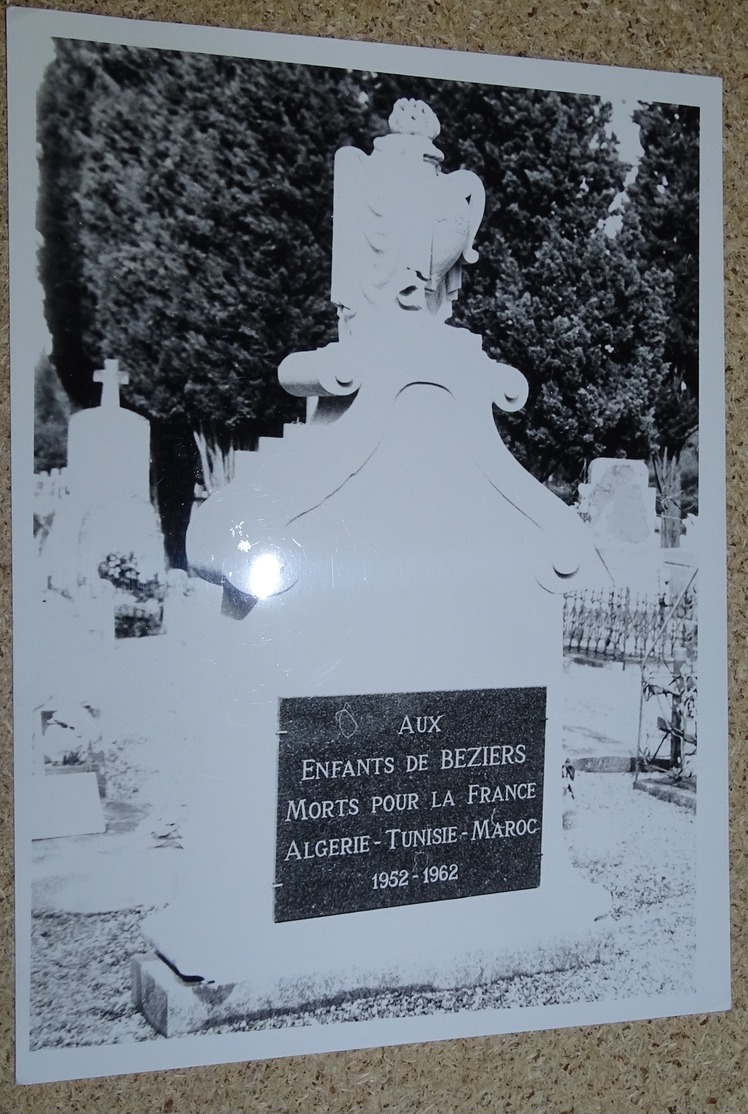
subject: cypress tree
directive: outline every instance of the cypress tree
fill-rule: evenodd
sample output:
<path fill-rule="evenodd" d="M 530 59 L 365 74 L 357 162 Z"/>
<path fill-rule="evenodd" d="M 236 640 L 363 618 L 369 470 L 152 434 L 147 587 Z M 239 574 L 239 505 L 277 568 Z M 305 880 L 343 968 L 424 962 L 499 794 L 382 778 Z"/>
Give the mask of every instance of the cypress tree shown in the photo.
<path fill-rule="evenodd" d="M 678 455 L 698 424 L 699 366 L 699 111 L 696 107 L 656 103 L 642 105 L 633 116 L 639 125 L 644 152 L 635 181 L 628 187 L 622 238 L 628 252 L 634 257 L 641 272 L 656 277 L 665 290 L 665 314 L 664 358 L 669 370 L 656 401 L 657 449 Z"/>
<path fill-rule="evenodd" d="M 182 541 L 198 469 L 191 431 L 208 430 L 218 440 L 246 448 L 302 411 L 277 385 L 277 364 L 291 351 L 314 348 L 336 337 L 335 312 L 329 301 L 333 154 L 345 142 L 370 152 L 372 136 L 385 133 L 393 101 L 401 95 L 427 99 L 441 120 L 445 171 L 464 165 L 482 176 L 489 204 L 478 239 L 479 263 L 468 269 L 453 321 L 483 335 L 488 354 L 521 368 L 531 383 L 530 403 L 522 413 L 501 424 L 516 453 L 540 479 L 577 480 L 590 457 L 619 452 L 642 456 L 651 444 L 663 372 L 663 299 L 669 276 L 626 251 L 623 238 L 606 235 L 605 224 L 626 172 L 609 129 L 609 107 L 594 97 L 96 44 L 60 41 L 40 100 L 42 270 L 55 363 L 68 394 L 80 406 L 98 398 L 90 376 L 104 356 L 118 356 L 131 375 L 124 402 L 153 421 L 157 489 L 172 561 L 183 564 Z"/>

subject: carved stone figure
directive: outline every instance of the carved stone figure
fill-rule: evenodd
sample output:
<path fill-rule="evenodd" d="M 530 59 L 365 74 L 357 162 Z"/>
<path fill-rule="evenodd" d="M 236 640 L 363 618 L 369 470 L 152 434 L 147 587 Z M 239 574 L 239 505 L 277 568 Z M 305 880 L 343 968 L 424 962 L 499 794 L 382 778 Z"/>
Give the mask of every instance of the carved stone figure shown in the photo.
<path fill-rule="evenodd" d="M 399 308 L 406 311 L 426 311 L 441 322 L 448 318 L 461 285 L 462 262 L 473 263 L 479 258 L 472 245 L 484 212 L 485 196 L 480 178 L 465 169 L 446 174 L 440 170 L 444 155 L 431 141 L 440 133 L 438 118 L 424 102 L 401 99 L 396 103 L 389 120 L 390 134 L 374 140 L 374 150 L 370 156 L 351 146 L 337 151 L 335 166 L 332 299 L 339 309 L 342 333 L 355 329 L 354 320 L 372 310 Z"/>

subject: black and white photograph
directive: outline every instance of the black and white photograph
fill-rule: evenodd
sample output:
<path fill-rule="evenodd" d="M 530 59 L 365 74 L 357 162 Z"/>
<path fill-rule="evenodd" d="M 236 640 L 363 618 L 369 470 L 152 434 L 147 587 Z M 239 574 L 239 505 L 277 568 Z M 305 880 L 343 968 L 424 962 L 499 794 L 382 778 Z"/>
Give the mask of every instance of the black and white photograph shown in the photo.
<path fill-rule="evenodd" d="M 25 1083 L 727 1009 L 730 1003 L 721 222 L 720 81 L 712 78 L 13 9 L 8 15 L 17 929 L 17 1073 Z"/>

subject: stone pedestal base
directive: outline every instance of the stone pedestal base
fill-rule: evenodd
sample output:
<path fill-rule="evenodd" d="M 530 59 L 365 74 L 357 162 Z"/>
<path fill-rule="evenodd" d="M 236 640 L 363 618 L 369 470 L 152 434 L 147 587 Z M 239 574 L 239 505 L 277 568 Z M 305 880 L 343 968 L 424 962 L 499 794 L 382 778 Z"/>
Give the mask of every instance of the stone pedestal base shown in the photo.
<path fill-rule="evenodd" d="M 231 997 L 234 986 L 210 987 L 213 992 L 206 998 L 202 983 L 188 982 L 177 975 L 164 961 L 154 954 L 135 955 L 131 961 L 131 992 L 134 1005 L 159 1034 L 168 1037 L 197 1033 L 208 1021 L 222 1020 L 228 1015 L 220 1009 Z"/>
<path fill-rule="evenodd" d="M 402 977 L 394 970 L 373 979 L 361 974 L 346 973 L 279 979 L 274 992 L 269 993 L 266 978 L 248 979 L 220 984 L 183 978 L 155 953 L 134 956 L 131 961 L 131 988 L 134 1005 L 157 1032 L 167 1037 L 182 1036 L 204 1031 L 207 1026 L 260 1019 L 270 1012 L 284 1012 L 333 1004 L 397 990 L 407 993 L 409 989 L 424 991 L 479 987 L 520 976 L 558 973 L 598 961 L 610 944 L 610 919 L 603 917 L 573 939 L 555 934 L 544 943 L 534 939 L 533 946 L 492 956 L 469 956 L 441 976 L 433 974 L 429 981 Z"/>
<path fill-rule="evenodd" d="M 133 997 L 137 1007 L 158 1031 L 168 1036 L 198 1031 L 205 1025 L 270 1011 L 285 1011 L 382 992 L 412 988 L 445 989 L 484 986 L 516 975 L 571 970 L 598 960 L 609 932 L 610 895 L 600 886 L 591 884 L 559 861 L 552 885 L 528 891 L 497 895 L 262 926 L 235 905 L 218 921 L 204 904 L 167 909 L 148 918 L 142 930 L 154 952 L 133 960 Z"/>

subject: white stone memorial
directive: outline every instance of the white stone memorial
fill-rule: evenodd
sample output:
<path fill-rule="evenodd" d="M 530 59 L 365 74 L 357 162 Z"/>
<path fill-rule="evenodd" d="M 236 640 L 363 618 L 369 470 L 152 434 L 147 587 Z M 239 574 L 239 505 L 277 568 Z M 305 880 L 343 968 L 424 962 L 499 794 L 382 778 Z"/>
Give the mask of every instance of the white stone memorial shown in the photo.
<path fill-rule="evenodd" d="M 99 567 L 111 554 L 134 557 L 141 580 L 164 577 L 163 541 L 158 520 L 150 500 L 150 424 L 145 418 L 120 406 L 119 387 L 129 380 L 117 361 L 108 359 L 93 378 L 102 384 L 101 405 L 72 414 L 68 429 L 67 496 L 58 509 L 41 556 L 48 585 L 67 594 L 78 602 L 82 618 L 96 622 L 95 613 L 102 596 Z M 111 592 L 103 597 L 107 609 L 103 621 L 110 624 Z"/>
<path fill-rule="evenodd" d="M 146 500 L 150 500 L 150 426 L 146 419 L 120 405 L 120 387 L 129 381 L 128 374 L 120 369 L 118 360 L 106 359 L 103 368 L 94 373 L 94 381 L 102 384 L 100 406 L 79 411 L 71 416 L 68 429 L 68 474 L 71 491 L 80 493 L 108 495 L 116 492 Z"/>
<path fill-rule="evenodd" d="M 579 504 L 610 576 L 616 586 L 647 594 L 656 592 L 661 559 L 657 532 L 656 489 L 649 485 L 649 470 L 645 461 L 625 458 L 601 458 L 593 459 L 590 465 L 588 483 L 579 485 Z"/>
<path fill-rule="evenodd" d="M 649 471 L 645 461 L 622 458 L 597 458 L 590 463 L 588 483 L 580 485 L 580 497 L 594 535 L 599 544 L 654 547 L 656 543 L 656 490 L 649 486 Z"/>
<path fill-rule="evenodd" d="M 195 569 L 224 589 L 225 634 L 199 648 L 202 683 L 192 722 L 204 724 L 204 741 L 188 757 L 195 775 L 194 826 L 184 834 L 190 881 L 178 899 L 146 919 L 143 933 L 160 957 L 135 962 L 134 997 L 155 1026 L 167 1033 L 195 1031 L 208 1018 L 300 1003 L 366 987 L 474 984 L 515 969 L 539 970 L 560 943 L 583 944 L 609 909 L 609 895 L 573 872 L 563 845 L 559 682 L 562 652 L 561 596 L 599 562 L 585 525 L 514 460 L 497 433 L 492 410 L 517 411 L 528 396 L 524 376 L 486 356 L 479 336 L 447 324 L 483 210 L 483 186 L 473 173 L 442 173 L 437 119 L 421 102 L 400 101 L 371 155 L 346 147 L 336 156 L 332 296 L 339 309 L 340 339 L 324 348 L 287 357 L 278 374 L 287 391 L 309 398 L 309 420 L 261 446 L 239 480 L 207 500 L 190 525 L 187 550 Z M 199 995 L 186 977 L 214 985 Z"/>

